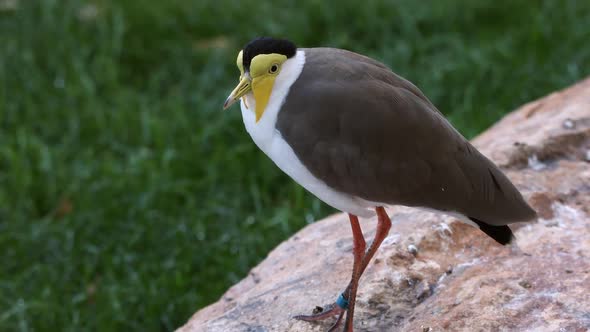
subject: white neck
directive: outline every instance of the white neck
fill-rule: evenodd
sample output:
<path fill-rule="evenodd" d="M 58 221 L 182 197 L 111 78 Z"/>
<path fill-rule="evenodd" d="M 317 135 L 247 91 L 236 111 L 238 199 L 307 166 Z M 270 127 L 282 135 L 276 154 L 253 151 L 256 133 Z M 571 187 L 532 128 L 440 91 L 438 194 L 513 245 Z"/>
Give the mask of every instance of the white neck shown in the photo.
<path fill-rule="evenodd" d="M 242 115 L 246 129 L 256 144 L 280 169 L 313 194 L 328 204 L 342 211 L 349 212 L 362 217 L 369 217 L 374 213 L 366 208 L 377 205 L 337 191 L 329 187 L 322 181 L 314 176 L 300 161 L 289 144 L 283 139 L 281 134 L 275 128 L 278 114 L 282 105 L 286 98 L 290 88 L 300 75 L 305 63 L 305 51 L 298 51 L 294 57 L 284 62 L 281 71 L 275 80 L 274 86 L 267 106 L 259 122 L 255 122 L 255 101 L 251 92 L 246 97 L 247 108 L 242 100 L 241 104 Z"/>
<path fill-rule="evenodd" d="M 248 93 L 246 96 L 247 109 L 242 99 L 241 103 L 241 108 L 244 124 L 246 129 L 260 149 L 264 151 L 267 144 L 270 144 L 275 133 L 275 126 L 278 113 L 287 96 L 289 89 L 299 76 L 305 63 L 305 55 L 304 51 L 298 50 L 295 56 L 285 61 L 282 66 L 280 73 L 276 77 L 269 101 L 260 120 L 256 123 L 255 116 L 256 103 L 252 93 Z"/>

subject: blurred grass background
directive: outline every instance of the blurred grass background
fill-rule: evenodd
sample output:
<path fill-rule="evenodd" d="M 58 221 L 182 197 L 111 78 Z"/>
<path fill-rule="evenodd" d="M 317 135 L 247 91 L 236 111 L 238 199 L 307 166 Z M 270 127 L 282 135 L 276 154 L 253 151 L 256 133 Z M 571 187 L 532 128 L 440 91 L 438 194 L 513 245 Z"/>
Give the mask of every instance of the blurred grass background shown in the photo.
<path fill-rule="evenodd" d="M 243 128 L 238 110 L 221 111 L 222 102 L 238 80 L 235 57 L 241 46 L 257 35 L 285 36 L 302 46 L 332 46 L 350 49 L 377 58 L 417 84 L 466 136 L 472 137 L 517 106 L 575 82 L 590 73 L 590 1 L 437 0 L 421 1 L 340 1 L 338 5 L 324 1 L 139 1 L 0 0 L 0 331 L 168 331 L 183 324 L 195 310 L 217 299 L 228 286 L 242 278 L 268 251 L 302 226 L 333 212 L 283 175 L 254 145 Z"/>

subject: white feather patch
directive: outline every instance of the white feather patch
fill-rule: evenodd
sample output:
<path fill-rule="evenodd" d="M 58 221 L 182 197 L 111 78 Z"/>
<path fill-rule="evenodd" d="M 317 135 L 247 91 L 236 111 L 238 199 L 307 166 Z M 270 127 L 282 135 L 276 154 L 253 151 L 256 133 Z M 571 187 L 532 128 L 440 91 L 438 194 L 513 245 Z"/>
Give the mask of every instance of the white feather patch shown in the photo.
<path fill-rule="evenodd" d="M 245 127 L 255 143 L 279 168 L 307 190 L 329 205 L 339 210 L 363 217 L 372 217 L 375 213 L 370 209 L 380 204 L 367 201 L 335 190 L 329 187 L 322 181 L 311 174 L 295 154 L 293 150 L 275 128 L 277 116 L 290 88 L 299 76 L 305 63 L 305 51 L 298 51 L 294 57 L 285 61 L 280 72 L 275 80 L 274 86 L 267 106 L 261 119 L 256 123 L 254 114 L 255 102 L 252 93 L 246 94 L 246 102 L 241 100 L 241 109 Z"/>

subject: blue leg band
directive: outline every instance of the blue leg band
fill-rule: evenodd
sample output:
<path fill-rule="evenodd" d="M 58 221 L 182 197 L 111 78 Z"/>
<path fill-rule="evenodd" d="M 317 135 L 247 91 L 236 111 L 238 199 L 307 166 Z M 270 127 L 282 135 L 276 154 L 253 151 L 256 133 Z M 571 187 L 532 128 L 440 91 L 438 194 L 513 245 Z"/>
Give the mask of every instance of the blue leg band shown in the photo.
<path fill-rule="evenodd" d="M 336 304 L 341 308 L 345 310 L 348 308 L 349 302 L 344 296 L 343 292 L 342 295 L 341 293 L 336 301 Z"/>

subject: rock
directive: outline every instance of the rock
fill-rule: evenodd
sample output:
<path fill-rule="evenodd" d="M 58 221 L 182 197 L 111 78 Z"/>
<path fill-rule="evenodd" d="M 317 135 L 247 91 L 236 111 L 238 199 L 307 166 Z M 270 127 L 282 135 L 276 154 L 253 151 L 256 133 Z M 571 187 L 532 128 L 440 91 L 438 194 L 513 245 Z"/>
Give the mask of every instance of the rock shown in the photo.
<path fill-rule="evenodd" d="M 513 225 L 517 243 L 509 247 L 500 246 L 478 230 L 448 217 L 405 207 L 392 207 L 389 211 L 393 224 L 391 232 L 361 279 L 355 316 L 355 331 L 493 331 L 498 330 L 531 331 L 587 331 L 590 327 L 590 168 L 587 155 L 590 148 L 590 78 L 567 89 L 526 105 L 508 115 L 473 141 L 475 145 L 502 167 L 539 214 L 538 222 Z M 333 302 L 349 280 L 352 262 L 352 238 L 347 215 L 338 214 L 308 226 L 280 245 L 243 280 L 229 289 L 219 301 L 199 311 L 179 331 L 186 332 L 209 331 L 326 331 L 331 322 L 312 324 L 291 319 L 294 314 L 309 313 L 317 306 Z M 361 220 L 365 237 L 372 238 L 377 220 Z"/>

